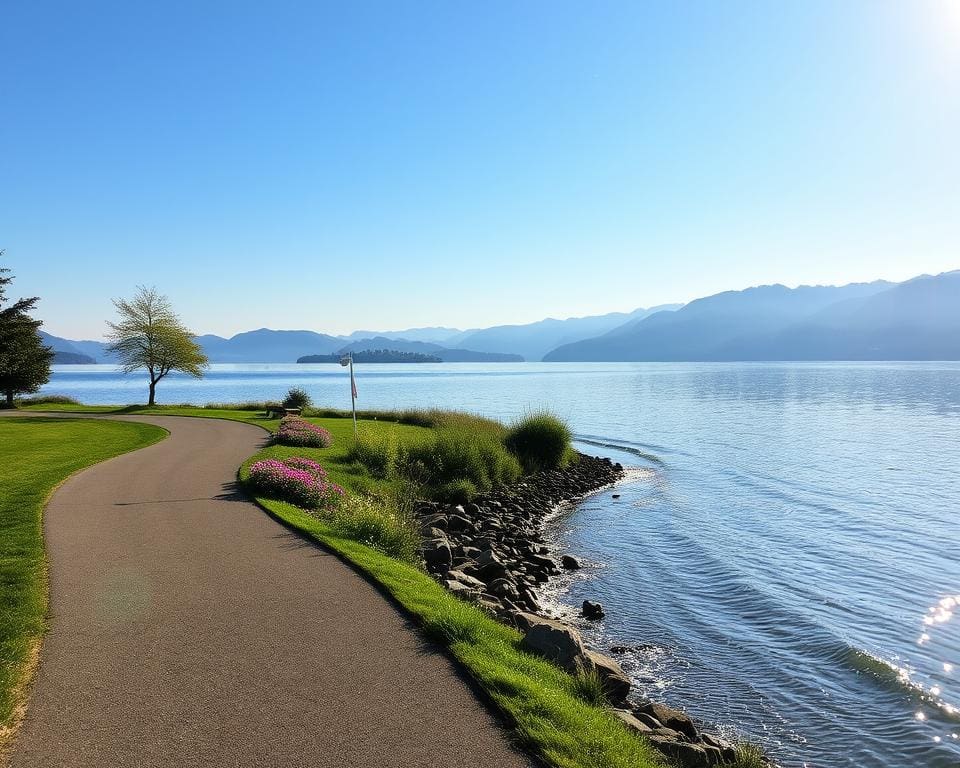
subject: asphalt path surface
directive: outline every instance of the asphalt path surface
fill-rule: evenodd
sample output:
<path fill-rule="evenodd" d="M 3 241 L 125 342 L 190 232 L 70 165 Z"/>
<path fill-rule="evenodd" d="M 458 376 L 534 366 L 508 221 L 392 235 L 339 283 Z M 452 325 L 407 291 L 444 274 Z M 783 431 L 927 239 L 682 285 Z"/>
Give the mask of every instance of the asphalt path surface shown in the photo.
<path fill-rule="evenodd" d="M 237 491 L 236 468 L 265 443 L 265 432 L 250 425 L 212 419 L 155 416 L 122 418 L 160 425 L 171 433 L 161 442 L 86 469 L 69 479 L 51 498 L 44 521 L 50 580 L 50 629 L 43 641 L 40 666 L 22 726 L 9 756 L 13 768 L 200 766 L 265 766 L 289 768 L 331 766 L 497 766 L 528 766 L 531 760 L 512 747 L 507 733 L 448 658 L 419 635 L 413 624 L 364 579 L 331 554 L 284 528 Z"/>

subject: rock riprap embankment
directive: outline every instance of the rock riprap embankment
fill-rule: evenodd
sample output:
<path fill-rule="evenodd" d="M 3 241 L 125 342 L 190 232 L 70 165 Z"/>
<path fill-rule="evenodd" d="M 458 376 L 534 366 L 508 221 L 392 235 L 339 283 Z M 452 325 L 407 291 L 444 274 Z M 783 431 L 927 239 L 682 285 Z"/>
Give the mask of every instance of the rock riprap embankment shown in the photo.
<path fill-rule="evenodd" d="M 687 715 L 660 703 L 627 701 L 632 682 L 614 659 L 586 648 L 576 627 L 544 616 L 537 588 L 562 570 L 577 570 L 582 564 L 570 554 L 555 558 L 543 540 L 545 522 L 559 507 L 621 480 L 625 474 L 622 466 L 609 460 L 580 454 L 577 461 L 563 469 L 539 473 L 509 488 L 462 505 L 420 502 L 416 509 L 422 536 L 421 552 L 428 571 L 456 595 L 475 602 L 499 619 L 518 628 L 524 635 L 523 648 L 548 659 L 573 674 L 594 673 L 601 679 L 605 694 L 620 719 L 680 766 L 698 768 L 732 762 L 736 757 L 734 748 L 716 735 L 701 732 Z M 585 600 L 583 611 L 585 618 L 598 619 L 604 616 L 601 604 Z"/>
<path fill-rule="evenodd" d="M 481 497 L 467 505 L 446 505 L 422 501 L 417 508 L 423 542 L 421 551 L 428 570 L 460 596 L 473 597 L 492 612 L 509 621 L 520 611 L 541 612 L 537 587 L 561 571 L 559 566 L 580 567 L 571 556 L 559 564 L 544 543 L 544 523 L 560 504 L 571 501 L 620 480 L 624 474 L 622 466 L 609 460 L 580 455 L 577 461 L 564 469 L 542 472 L 500 492 Z"/>

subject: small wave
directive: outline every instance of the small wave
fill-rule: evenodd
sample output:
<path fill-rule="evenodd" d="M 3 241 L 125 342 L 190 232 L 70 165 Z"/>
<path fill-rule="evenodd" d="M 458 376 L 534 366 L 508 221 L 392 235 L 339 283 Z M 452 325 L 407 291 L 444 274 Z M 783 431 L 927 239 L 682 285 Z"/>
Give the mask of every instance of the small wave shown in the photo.
<path fill-rule="evenodd" d="M 921 700 L 937 708 L 945 719 L 955 722 L 960 722 L 960 710 L 944 701 L 934 696 L 920 684 L 911 679 L 909 670 L 861 649 L 847 646 L 845 656 L 847 664 L 858 673 L 864 673 L 872 677 L 885 687 L 896 692 L 904 693 L 913 698 Z"/>
<path fill-rule="evenodd" d="M 574 439 L 578 442 L 598 447 L 612 449 L 635 455 L 645 460 L 662 466 L 666 463 L 660 457 L 641 449 L 616 443 L 587 438 L 580 436 L 574 436 Z"/>
<path fill-rule="evenodd" d="M 844 662 L 854 671 L 871 675 L 886 686 L 892 689 L 912 694 L 923 695 L 923 687 L 910 680 L 910 671 L 862 649 L 847 645 L 842 654 Z"/>

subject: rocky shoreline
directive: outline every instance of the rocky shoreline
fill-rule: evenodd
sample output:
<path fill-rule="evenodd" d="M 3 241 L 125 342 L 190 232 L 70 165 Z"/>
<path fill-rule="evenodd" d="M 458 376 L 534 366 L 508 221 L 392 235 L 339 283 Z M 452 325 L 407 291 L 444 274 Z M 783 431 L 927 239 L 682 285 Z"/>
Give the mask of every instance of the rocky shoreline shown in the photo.
<path fill-rule="evenodd" d="M 626 473 L 621 465 L 608 459 L 581 454 L 566 468 L 539 473 L 511 487 L 460 506 L 421 501 L 415 508 L 422 538 L 421 552 L 428 571 L 458 597 L 474 602 L 499 619 L 524 633 L 523 646 L 573 673 L 597 674 L 615 715 L 678 765 L 693 768 L 725 764 L 736 760 L 736 748 L 714 734 L 702 731 L 687 714 L 654 701 L 630 701 L 631 680 L 614 659 L 587 648 L 576 628 L 546 616 L 537 589 L 564 568 L 579 569 L 579 561 L 568 553 L 556 558 L 545 543 L 545 526 L 559 508 L 622 480 Z M 590 620 L 603 617 L 602 605 L 584 600 L 583 615 Z"/>

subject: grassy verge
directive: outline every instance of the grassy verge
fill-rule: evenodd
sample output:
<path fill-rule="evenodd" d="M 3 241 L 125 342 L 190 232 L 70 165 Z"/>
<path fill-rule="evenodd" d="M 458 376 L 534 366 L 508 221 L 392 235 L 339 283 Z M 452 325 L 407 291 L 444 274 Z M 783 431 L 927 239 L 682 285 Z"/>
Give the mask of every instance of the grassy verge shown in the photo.
<path fill-rule="evenodd" d="M 152 425 L 109 421 L 23 417 L 0 419 L 0 536 L 0 755 L 21 715 L 26 688 L 35 666 L 40 639 L 44 630 L 47 605 L 47 585 L 42 529 L 42 510 L 52 491 L 69 475 L 89 465 L 156 442 L 166 435 L 166 431 Z"/>
<path fill-rule="evenodd" d="M 326 523 L 291 505 L 258 496 L 257 501 L 276 518 L 334 552 L 378 583 L 434 640 L 444 646 L 485 691 L 512 724 L 523 746 L 552 765 L 562 768 L 644 768 L 663 765 L 658 753 L 630 732 L 605 710 L 580 698 L 580 681 L 551 664 L 519 650 L 520 634 L 487 616 L 479 609 L 456 598 L 420 570 L 352 540 L 337 536 Z M 249 461 L 240 474 L 245 474 Z"/>
<path fill-rule="evenodd" d="M 519 650 L 520 634 L 490 617 L 479 609 L 454 597 L 419 568 L 358 541 L 366 536 L 342 525 L 339 516 L 312 515 L 291 504 L 257 495 L 255 500 L 274 517 L 332 551 L 380 585 L 437 642 L 443 646 L 477 682 L 513 726 L 522 746 L 558 768 L 649 768 L 665 764 L 659 753 L 626 729 L 585 690 L 584 682 L 550 663 Z M 394 494 L 398 480 L 390 471 L 370 471 L 370 464 L 357 460 L 350 420 L 335 417 L 309 419 L 332 432 L 335 441 L 330 448 L 294 448 L 270 446 L 249 459 L 240 470 L 241 480 L 247 481 L 250 465 L 265 458 L 307 457 L 323 464 L 333 480 L 354 494 L 359 491 L 375 494 L 388 509 L 386 516 L 395 513 Z M 462 439 L 476 441 L 477 432 L 501 435 L 505 428 L 492 422 L 485 424 L 457 414 L 402 417 L 398 414 L 378 414 L 377 420 L 360 420 L 362 443 L 380 447 L 378 455 L 414 454 L 422 461 L 430 461 L 426 447 Z M 446 460 L 457 452 L 448 446 L 441 449 Z"/>

